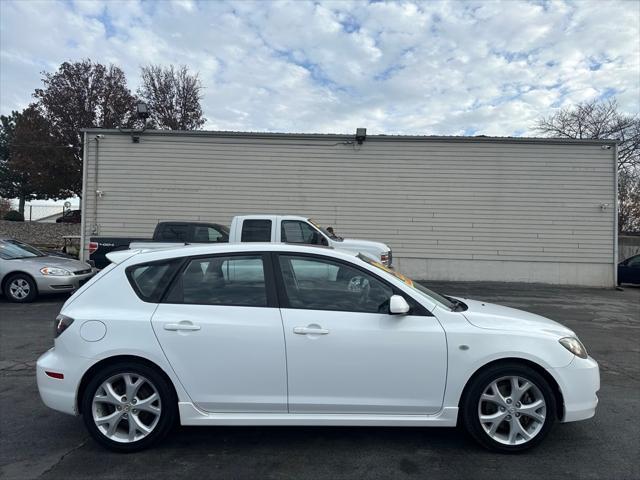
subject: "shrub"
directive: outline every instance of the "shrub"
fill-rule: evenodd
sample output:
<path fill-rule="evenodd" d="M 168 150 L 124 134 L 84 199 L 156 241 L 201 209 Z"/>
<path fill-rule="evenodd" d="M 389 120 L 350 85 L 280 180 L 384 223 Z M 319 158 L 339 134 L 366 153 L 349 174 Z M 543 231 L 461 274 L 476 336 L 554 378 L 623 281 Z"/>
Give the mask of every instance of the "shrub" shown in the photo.
<path fill-rule="evenodd" d="M 23 222 L 24 220 L 24 215 L 19 212 L 15 210 L 9 210 L 4 216 L 4 220 L 10 221 L 14 221 Z"/>

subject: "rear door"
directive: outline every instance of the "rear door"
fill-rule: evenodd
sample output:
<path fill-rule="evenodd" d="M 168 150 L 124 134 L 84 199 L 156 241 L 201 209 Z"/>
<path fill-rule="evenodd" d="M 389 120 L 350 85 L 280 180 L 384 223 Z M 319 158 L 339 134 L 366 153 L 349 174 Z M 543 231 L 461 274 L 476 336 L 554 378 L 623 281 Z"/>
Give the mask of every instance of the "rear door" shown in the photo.
<path fill-rule="evenodd" d="M 165 299 L 159 306 L 152 319 L 153 328 L 170 363 L 187 392 L 198 407 L 208 412 L 242 412 L 283 413 L 287 411 L 286 363 L 284 342 L 280 312 L 277 306 L 270 257 L 259 254 L 251 253 L 239 255 L 217 255 L 191 259 L 178 274 Z"/>

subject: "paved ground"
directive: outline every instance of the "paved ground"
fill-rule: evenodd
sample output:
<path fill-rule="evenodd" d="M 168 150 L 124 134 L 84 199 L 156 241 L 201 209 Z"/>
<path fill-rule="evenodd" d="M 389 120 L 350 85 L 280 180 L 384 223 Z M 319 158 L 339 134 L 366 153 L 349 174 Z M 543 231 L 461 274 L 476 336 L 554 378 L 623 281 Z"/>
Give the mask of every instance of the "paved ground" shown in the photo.
<path fill-rule="evenodd" d="M 38 355 L 52 345 L 52 321 L 65 298 L 55 298 L 24 306 L 9 304 L 0 299 L 0 478 L 84 479 L 203 478 L 284 478 L 288 479 L 405 478 L 437 479 L 442 478 L 496 478 L 627 479 L 640 477 L 640 288 L 628 288 L 624 291 L 499 284 L 438 283 L 430 285 L 448 294 L 479 298 L 529 310 L 561 321 L 577 332 L 602 367 L 601 403 L 596 417 L 589 421 L 557 426 L 541 446 L 525 455 L 511 456 L 492 454 L 479 448 L 457 429 L 327 428 L 180 428 L 169 440 L 152 450 L 132 455 L 120 455 L 107 452 L 88 439 L 81 420 L 48 410 L 40 403 L 34 379 L 34 363 Z"/>

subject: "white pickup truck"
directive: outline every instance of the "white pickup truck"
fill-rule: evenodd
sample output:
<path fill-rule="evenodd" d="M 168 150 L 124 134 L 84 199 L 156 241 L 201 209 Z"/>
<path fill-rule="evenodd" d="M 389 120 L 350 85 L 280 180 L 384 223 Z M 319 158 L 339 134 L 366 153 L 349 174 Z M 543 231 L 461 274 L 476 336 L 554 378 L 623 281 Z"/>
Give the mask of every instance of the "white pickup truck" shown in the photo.
<path fill-rule="evenodd" d="M 252 242 L 289 243 L 327 246 L 346 251 L 365 254 L 379 261 L 385 265 L 390 266 L 392 262 L 392 253 L 390 248 L 382 243 L 364 240 L 346 239 L 340 237 L 306 217 L 289 215 L 250 215 L 246 216 L 237 216 L 233 218 L 229 233 L 229 242 Z"/>
<path fill-rule="evenodd" d="M 272 243 L 276 242 L 326 246 L 345 251 L 356 253 L 361 253 L 388 266 L 392 266 L 392 253 L 390 248 L 382 243 L 364 240 L 345 239 L 335 235 L 332 231 L 322 227 L 308 217 L 288 215 L 247 215 L 234 217 L 228 235 L 229 243 L 250 242 L 261 242 Z M 130 243 L 129 249 L 155 249 L 175 246 L 175 242 L 151 242 L 144 241 Z M 216 243 L 223 241 L 219 235 L 214 235 Z M 184 243 L 210 243 L 205 241 L 194 240 L 193 242 L 181 242 Z"/>

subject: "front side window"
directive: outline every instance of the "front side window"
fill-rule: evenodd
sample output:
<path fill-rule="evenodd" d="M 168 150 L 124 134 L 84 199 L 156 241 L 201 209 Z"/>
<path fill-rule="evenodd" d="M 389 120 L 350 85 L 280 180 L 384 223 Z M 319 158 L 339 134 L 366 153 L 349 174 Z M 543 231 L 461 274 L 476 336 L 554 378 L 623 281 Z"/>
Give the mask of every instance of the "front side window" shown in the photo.
<path fill-rule="evenodd" d="M 416 292 L 430 300 L 435 301 L 450 309 L 455 309 L 456 303 L 449 298 L 437 293 L 414 281 L 397 271 L 386 266 L 381 263 L 376 261 L 365 255 L 359 254 L 357 258 L 383 271 L 392 275 L 402 281 Z"/>
<path fill-rule="evenodd" d="M 281 237 L 283 242 L 288 243 L 312 244 L 314 245 L 321 244 L 323 238 L 319 232 L 306 222 L 287 220 L 282 222 L 281 229 Z"/>
<path fill-rule="evenodd" d="M 261 255 L 251 255 L 247 256 L 220 256 L 194 259 L 189 262 L 183 272 L 179 275 L 166 298 L 166 303 L 177 303 L 211 305 L 246 306 L 261 307 L 267 306 L 267 298 L 263 260 Z"/>
<path fill-rule="evenodd" d="M 374 276 L 346 264 L 328 259 L 290 255 L 279 255 L 279 263 L 290 308 L 371 313 L 389 313 L 389 299 L 393 294 L 393 289 Z"/>
<path fill-rule="evenodd" d="M 241 242 L 271 242 L 271 232 L 272 224 L 271 220 L 244 220 L 242 227 Z"/>

